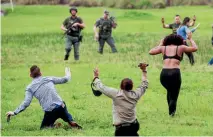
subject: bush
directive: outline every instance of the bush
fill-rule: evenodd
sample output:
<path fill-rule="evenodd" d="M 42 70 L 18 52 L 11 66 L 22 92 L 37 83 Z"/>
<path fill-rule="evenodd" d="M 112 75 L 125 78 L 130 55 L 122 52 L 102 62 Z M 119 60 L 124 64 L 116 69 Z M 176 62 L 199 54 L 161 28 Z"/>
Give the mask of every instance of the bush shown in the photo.
<path fill-rule="evenodd" d="M 154 9 L 155 8 L 161 9 L 166 8 L 166 4 L 161 0 L 160 1 L 156 1 L 153 5 Z"/>
<path fill-rule="evenodd" d="M 81 0 L 75 0 L 73 1 L 72 1 L 68 4 L 71 6 L 77 6 L 77 7 L 82 5 L 82 4 Z"/>
<path fill-rule="evenodd" d="M 133 2 L 130 1 L 132 0 L 117 0 L 116 2 L 116 6 L 117 8 L 126 9 L 131 9 L 135 7 Z"/>
<path fill-rule="evenodd" d="M 19 4 L 25 5 L 42 4 L 52 4 L 50 5 L 57 4 L 65 4 L 69 3 L 69 5 L 74 6 L 94 7 L 101 6 L 113 8 L 130 9 L 138 9 L 157 8 L 165 8 L 166 6 L 166 0 L 124 0 L 13 0 L 14 3 Z M 207 4 L 213 5 L 213 0 L 170 0 L 171 2 L 171 6 L 190 5 L 209 5 Z M 6 2 L 7 2 L 8 4 L 9 0 L 2 0 L 1 3 Z"/>
<path fill-rule="evenodd" d="M 209 0 L 190 0 L 190 4 L 188 5 L 208 5 L 209 4 Z"/>
<path fill-rule="evenodd" d="M 116 0 L 101 0 L 99 5 L 113 8 L 114 7 L 116 6 Z"/>
<path fill-rule="evenodd" d="M 153 6 L 151 2 L 152 1 L 146 0 L 139 0 L 135 3 L 136 7 L 136 8 L 141 9 L 143 9 L 152 8 Z"/>
<path fill-rule="evenodd" d="M 90 7 L 95 7 L 100 5 L 98 4 L 97 0 L 75 0 L 73 1 L 72 1 L 68 4 L 71 6 L 76 6 L 79 7 L 77 6 Z"/>
<path fill-rule="evenodd" d="M 172 3 L 173 6 L 188 5 L 207 5 L 211 3 L 213 1 L 211 0 L 173 0 Z"/>
<path fill-rule="evenodd" d="M 59 4 L 60 0 L 13 0 L 14 3 L 24 5 L 31 5 L 44 4 L 48 4 L 52 5 Z"/>

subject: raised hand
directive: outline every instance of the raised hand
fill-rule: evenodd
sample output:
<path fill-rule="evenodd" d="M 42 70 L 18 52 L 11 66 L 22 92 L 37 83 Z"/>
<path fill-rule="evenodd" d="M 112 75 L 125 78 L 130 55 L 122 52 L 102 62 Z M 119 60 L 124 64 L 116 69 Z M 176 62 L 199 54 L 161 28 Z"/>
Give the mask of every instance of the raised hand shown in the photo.
<path fill-rule="evenodd" d="M 164 25 L 165 19 L 164 21 L 164 17 L 162 17 L 161 21 Z"/>
<path fill-rule="evenodd" d="M 99 71 L 97 67 L 96 67 L 93 72 L 94 72 L 94 77 L 99 77 Z"/>
<path fill-rule="evenodd" d="M 193 21 L 196 21 L 196 16 L 194 14 L 193 19 Z"/>
<path fill-rule="evenodd" d="M 65 67 L 65 75 L 69 77 L 70 79 L 71 76 L 71 72 L 69 67 Z"/>
<path fill-rule="evenodd" d="M 140 63 L 138 66 L 138 68 L 139 66 L 142 71 L 146 71 L 146 69 L 149 64 L 148 64 L 144 62 L 145 63 Z"/>

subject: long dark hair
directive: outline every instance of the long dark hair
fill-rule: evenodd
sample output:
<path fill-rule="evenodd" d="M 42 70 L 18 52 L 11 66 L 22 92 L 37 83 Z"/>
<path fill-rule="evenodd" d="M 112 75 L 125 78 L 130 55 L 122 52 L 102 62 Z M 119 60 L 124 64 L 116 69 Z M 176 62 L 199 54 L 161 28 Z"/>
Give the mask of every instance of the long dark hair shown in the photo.
<path fill-rule="evenodd" d="M 187 24 L 190 20 L 190 18 L 189 17 L 185 17 L 183 21 L 182 26 Z"/>
<path fill-rule="evenodd" d="M 183 45 L 184 45 L 184 39 L 180 36 L 175 34 L 171 34 L 171 35 L 166 36 L 163 41 L 163 46 L 174 45 L 178 45 L 176 46 Z"/>

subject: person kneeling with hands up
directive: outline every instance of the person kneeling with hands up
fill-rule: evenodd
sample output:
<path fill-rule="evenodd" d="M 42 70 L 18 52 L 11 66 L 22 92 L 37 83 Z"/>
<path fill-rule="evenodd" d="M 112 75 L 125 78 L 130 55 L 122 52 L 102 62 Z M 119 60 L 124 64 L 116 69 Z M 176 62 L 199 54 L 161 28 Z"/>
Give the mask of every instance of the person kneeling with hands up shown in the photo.
<path fill-rule="evenodd" d="M 141 68 L 142 74 L 142 81 L 139 87 L 138 86 L 135 90 L 131 90 L 133 89 L 133 82 L 132 80 L 128 78 L 124 78 L 121 82 L 120 87 L 120 89 L 111 88 L 104 85 L 99 78 L 99 71 L 97 67 L 94 71 L 94 75 L 93 84 L 95 88 L 113 100 L 113 124 L 115 127 L 115 136 L 139 136 L 137 132 L 138 132 L 139 128 L 139 122 L 137 121 L 136 114 L 136 105 L 138 101 L 145 92 L 148 87 L 147 75 L 147 71 L 146 69 L 148 65 L 149 64 L 143 63 L 141 63 L 137 66 Z"/>

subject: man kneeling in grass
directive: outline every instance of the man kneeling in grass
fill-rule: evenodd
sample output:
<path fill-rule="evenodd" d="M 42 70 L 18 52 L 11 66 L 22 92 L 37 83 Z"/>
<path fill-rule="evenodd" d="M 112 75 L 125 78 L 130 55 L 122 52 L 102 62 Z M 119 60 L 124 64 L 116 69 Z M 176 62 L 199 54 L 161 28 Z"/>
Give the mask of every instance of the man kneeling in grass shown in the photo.
<path fill-rule="evenodd" d="M 63 102 L 61 98 L 58 94 L 56 89 L 54 85 L 57 84 L 62 84 L 67 82 L 71 79 L 71 75 L 70 68 L 65 67 L 65 76 L 60 78 L 58 77 L 42 77 L 42 75 L 40 71 L 40 68 L 35 65 L 33 65 L 30 69 L 30 75 L 33 79 L 32 83 L 27 86 L 25 93 L 25 99 L 23 102 L 14 112 L 10 111 L 6 114 L 9 119 L 11 117 L 9 116 L 14 116 L 23 111 L 29 106 L 33 98 L 33 96 L 39 100 L 40 105 L 41 105 L 44 112 L 45 112 L 44 116 L 40 129 L 42 129 L 46 127 L 54 127 L 54 125 L 55 121 L 59 118 L 63 119 L 66 122 L 68 122 L 69 126 L 75 128 L 82 129 L 82 127 L 77 124 L 73 119 L 71 115 L 67 110 L 65 102 Z"/>

